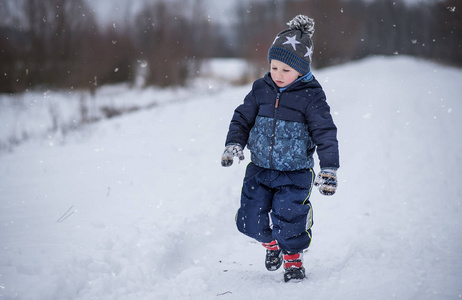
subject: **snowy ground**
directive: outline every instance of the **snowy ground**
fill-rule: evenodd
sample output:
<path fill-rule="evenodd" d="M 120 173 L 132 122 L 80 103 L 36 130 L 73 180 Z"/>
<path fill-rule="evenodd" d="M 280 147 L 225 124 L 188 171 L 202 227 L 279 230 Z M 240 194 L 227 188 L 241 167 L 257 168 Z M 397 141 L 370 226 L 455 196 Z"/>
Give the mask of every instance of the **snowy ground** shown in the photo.
<path fill-rule="evenodd" d="M 0 155 L 0 299 L 300 299 L 462 299 L 462 170 L 462 101 L 462 71 L 407 57 L 365 59 L 359 62 L 314 72 L 325 89 L 338 127 L 341 156 L 340 183 L 337 195 L 325 198 L 315 191 L 311 199 L 314 209 L 313 243 L 305 257 L 308 278 L 304 281 L 283 283 L 282 271 L 268 272 L 264 266 L 264 248 L 235 230 L 234 219 L 246 162 L 228 168 L 222 168 L 219 162 L 228 125 L 234 109 L 249 90 L 249 86 L 224 88 L 214 93 L 190 93 L 185 101 L 172 101 L 130 114 L 87 125 L 62 137 L 64 142 L 54 143 L 52 136 L 31 139 Z M 135 101 L 133 91 L 121 90 L 116 96 Z M 159 98 L 158 91 L 152 90 L 152 99 Z"/>

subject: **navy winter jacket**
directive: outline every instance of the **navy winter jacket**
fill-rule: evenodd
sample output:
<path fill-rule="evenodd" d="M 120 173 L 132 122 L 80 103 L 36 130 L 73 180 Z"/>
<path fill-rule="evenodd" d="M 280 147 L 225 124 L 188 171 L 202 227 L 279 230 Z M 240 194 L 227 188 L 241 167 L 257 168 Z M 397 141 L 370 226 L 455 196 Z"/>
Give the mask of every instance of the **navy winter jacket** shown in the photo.
<path fill-rule="evenodd" d="M 263 168 L 285 171 L 292 171 L 312 168 L 314 165 L 313 156 L 316 146 L 321 168 L 339 168 L 339 157 L 337 135 L 337 130 L 330 113 L 330 108 L 326 101 L 326 96 L 321 86 L 314 77 L 296 81 L 281 91 L 273 82 L 269 72 L 264 77 L 254 82 L 251 92 L 245 98 L 243 104 L 237 107 L 232 118 L 225 144 L 238 143 L 243 147 L 247 146 L 251 153 L 251 159 L 254 164 Z"/>

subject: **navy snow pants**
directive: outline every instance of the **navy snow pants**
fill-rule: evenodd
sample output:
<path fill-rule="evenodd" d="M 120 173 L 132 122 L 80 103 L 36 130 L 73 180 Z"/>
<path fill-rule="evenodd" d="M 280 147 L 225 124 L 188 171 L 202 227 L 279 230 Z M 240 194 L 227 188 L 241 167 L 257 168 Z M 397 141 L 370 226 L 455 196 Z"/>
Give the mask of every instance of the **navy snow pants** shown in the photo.
<path fill-rule="evenodd" d="M 267 243 L 276 239 L 280 247 L 287 252 L 294 253 L 299 252 L 309 247 L 311 240 L 311 229 L 313 221 L 311 204 L 309 200 L 314 178 L 314 173 L 312 169 L 286 172 L 261 168 L 252 163 L 247 166 L 241 196 L 241 204 L 236 216 L 237 229 L 244 234 L 262 243 Z"/>

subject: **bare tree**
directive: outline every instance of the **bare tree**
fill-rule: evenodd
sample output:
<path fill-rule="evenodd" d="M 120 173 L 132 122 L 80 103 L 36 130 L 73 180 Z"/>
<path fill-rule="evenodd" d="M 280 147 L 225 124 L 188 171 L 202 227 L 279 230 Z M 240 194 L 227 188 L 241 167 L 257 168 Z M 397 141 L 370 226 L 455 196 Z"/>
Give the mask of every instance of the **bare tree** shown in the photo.
<path fill-rule="evenodd" d="M 97 82 L 127 81 L 130 77 L 130 48 L 130 41 L 124 41 L 124 37 L 111 32 L 103 34 L 97 25 L 93 14 L 87 6 L 84 0 L 67 1 L 63 0 L 23 0 L 17 2 L 16 6 L 4 7 L 10 10 L 19 12 L 14 21 L 4 27 L 0 28 L 0 32 L 5 38 L 0 49 L 3 53 L 0 68 L 4 76 L 0 78 L 1 87 L 0 92 L 16 92 L 38 85 L 46 85 L 59 87 L 88 88 L 93 88 Z M 113 42 L 120 42 L 116 47 Z"/>
<path fill-rule="evenodd" d="M 201 2 L 196 2 L 197 6 L 192 9 L 193 14 L 189 16 L 186 14 L 181 2 L 169 1 L 171 2 L 159 1 L 153 3 L 145 8 L 136 16 L 136 20 L 134 32 L 137 48 L 142 58 L 147 61 L 149 73 L 148 72 L 146 83 L 163 86 L 184 84 L 188 76 L 188 68 L 192 62 L 196 61 L 206 56 L 207 52 L 208 26 L 201 11 Z"/>
<path fill-rule="evenodd" d="M 249 80 L 260 76 L 268 71 L 268 63 L 267 58 L 268 54 L 268 50 L 276 35 L 281 31 L 287 28 L 285 21 L 286 2 L 253 1 L 249 3 L 241 2 L 236 9 L 238 22 L 236 28 L 237 35 L 238 55 L 249 61 L 251 68 L 249 68 Z"/>

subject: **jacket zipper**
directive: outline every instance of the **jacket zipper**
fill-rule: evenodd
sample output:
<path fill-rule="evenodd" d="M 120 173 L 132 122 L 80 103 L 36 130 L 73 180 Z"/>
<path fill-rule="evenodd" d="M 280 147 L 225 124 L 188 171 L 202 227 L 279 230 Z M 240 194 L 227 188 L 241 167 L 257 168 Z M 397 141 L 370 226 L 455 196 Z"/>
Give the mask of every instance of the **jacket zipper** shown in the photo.
<path fill-rule="evenodd" d="M 278 92 L 276 97 L 274 113 L 273 118 L 273 122 L 271 139 L 270 152 L 270 158 L 269 164 L 271 169 L 275 169 L 273 167 L 273 156 L 275 140 L 275 134 L 277 118 L 277 112 L 279 105 L 280 96 L 280 92 Z"/>

